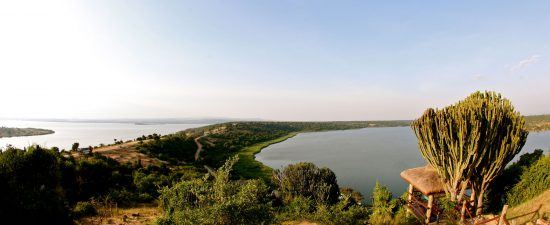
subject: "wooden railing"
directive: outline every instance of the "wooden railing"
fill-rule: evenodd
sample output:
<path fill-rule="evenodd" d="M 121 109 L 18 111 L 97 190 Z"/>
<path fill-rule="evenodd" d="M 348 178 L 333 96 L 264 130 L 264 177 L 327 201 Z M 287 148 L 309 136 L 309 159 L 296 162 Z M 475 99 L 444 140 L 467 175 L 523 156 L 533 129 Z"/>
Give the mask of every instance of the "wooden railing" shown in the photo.
<path fill-rule="evenodd" d="M 512 217 L 507 219 L 508 220 L 513 220 L 532 214 L 534 215 L 529 219 L 529 221 L 533 221 L 534 219 L 541 218 L 540 212 L 539 212 L 542 207 L 542 204 L 540 204 L 535 210 L 524 214 Z"/>
<path fill-rule="evenodd" d="M 508 209 L 508 205 L 504 205 L 503 209 L 500 215 L 494 217 L 489 219 L 487 219 L 480 221 L 476 222 L 475 225 L 481 225 L 486 224 L 490 222 L 498 220 L 498 225 L 502 224 L 509 225 L 509 223 L 506 218 L 506 214 Z"/>

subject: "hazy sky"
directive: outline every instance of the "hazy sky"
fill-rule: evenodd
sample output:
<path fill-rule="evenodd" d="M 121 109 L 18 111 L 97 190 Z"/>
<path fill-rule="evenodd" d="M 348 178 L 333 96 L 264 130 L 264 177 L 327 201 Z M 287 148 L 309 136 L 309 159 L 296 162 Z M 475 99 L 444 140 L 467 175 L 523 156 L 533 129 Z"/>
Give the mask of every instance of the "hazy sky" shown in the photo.
<path fill-rule="evenodd" d="M 232 117 L 283 120 L 330 120 L 409 119 L 417 117 L 428 107 L 440 107 L 456 102 L 476 90 L 495 90 L 508 97 L 523 114 L 550 113 L 550 4 L 546 1 L 394 1 L 308 1 L 302 0 L 250 1 L 104 1 L 72 1 L 0 1 L 0 117 L 66 118 Z"/>

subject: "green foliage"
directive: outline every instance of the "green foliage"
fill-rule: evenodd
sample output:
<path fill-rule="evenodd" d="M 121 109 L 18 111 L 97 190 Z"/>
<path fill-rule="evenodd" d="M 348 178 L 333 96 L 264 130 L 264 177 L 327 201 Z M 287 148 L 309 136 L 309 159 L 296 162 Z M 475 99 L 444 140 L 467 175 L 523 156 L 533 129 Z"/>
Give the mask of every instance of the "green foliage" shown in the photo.
<path fill-rule="evenodd" d="M 394 201 L 392 203 L 392 193 L 385 187 L 381 186 L 379 182 L 377 181 L 374 188 L 372 196 L 372 213 L 369 220 L 370 224 L 377 224 L 382 225 L 391 224 L 392 220 L 393 211 L 396 206 Z"/>
<path fill-rule="evenodd" d="M 457 200 L 462 185 L 470 181 L 473 188 L 478 195 L 478 213 L 481 213 L 481 205 L 485 191 L 490 183 L 503 171 L 506 165 L 521 149 L 525 143 L 528 133 L 525 128 L 524 118 L 515 110 L 510 101 L 493 92 L 477 92 L 470 95 L 464 100 L 440 110 L 428 109 L 423 116 L 416 120 L 411 125 L 418 139 L 420 152 L 430 165 L 436 169 L 445 182 L 445 188 L 452 201 Z"/>
<path fill-rule="evenodd" d="M 79 147 L 79 143 L 77 142 L 73 143 L 73 144 L 71 148 L 72 151 L 77 151 Z"/>
<path fill-rule="evenodd" d="M 294 197 L 301 196 L 307 198 L 311 198 L 315 203 L 332 204 L 336 203 L 340 194 L 335 174 L 329 168 L 319 168 L 311 163 L 302 162 L 295 164 L 286 166 L 283 170 L 276 170 L 273 174 L 273 182 L 276 186 L 284 202 L 290 202 Z"/>
<path fill-rule="evenodd" d="M 506 193 L 510 191 L 520 180 L 521 176 L 528 168 L 539 160 L 544 154 L 542 150 L 538 149 L 531 153 L 526 153 L 520 156 L 520 159 L 516 162 L 507 167 L 500 176 L 498 176 L 495 180 L 490 186 L 487 193 L 486 202 L 487 209 L 492 212 L 496 213 L 500 211 L 505 203 L 508 202 Z"/>
<path fill-rule="evenodd" d="M 138 167 L 128 164 L 121 164 L 114 160 L 98 154 L 83 156 L 77 160 L 65 152 L 60 152 L 56 149 L 44 149 L 37 146 L 32 146 L 24 150 L 10 148 L 0 153 L 0 216 L 6 221 L 17 220 L 19 224 L 41 224 L 45 223 L 66 224 L 71 222 L 70 209 L 74 211 L 74 216 L 81 216 L 87 214 L 85 202 L 94 199 L 106 199 L 121 206 L 132 205 L 139 202 L 151 202 L 159 195 L 158 189 L 171 184 L 183 177 L 193 177 L 197 174 L 180 172 L 188 169 L 175 167 L 173 172 L 169 169 L 151 166 L 146 168 Z"/>
<path fill-rule="evenodd" d="M 281 212 L 275 216 L 279 224 L 286 221 L 296 220 L 297 221 L 306 219 L 312 221 L 318 222 L 321 224 L 339 225 L 340 224 L 367 224 L 369 216 L 368 208 L 353 203 L 351 198 L 346 198 L 333 205 L 329 205 L 321 203 L 317 204 L 310 198 L 308 198 L 301 196 L 297 196 L 291 200 L 288 204 L 283 207 Z"/>
<path fill-rule="evenodd" d="M 85 202 L 77 202 L 73 209 L 73 214 L 77 217 L 92 216 L 97 214 L 97 210 L 96 209 L 92 203 L 87 201 L 83 201 Z"/>
<path fill-rule="evenodd" d="M 168 161 L 173 164 L 178 164 L 179 161 L 191 162 L 194 161 L 194 154 L 197 148 L 197 147 L 193 139 L 183 136 L 185 135 L 176 134 L 174 135 L 169 135 L 162 138 L 157 135 L 150 137 L 145 138 L 150 141 L 144 142 L 138 147 L 139 151 L 145 154 L 153 156 L 162 160 Z"/>
<path fill-rule="evenodd" d="M 0 217 L 2 221 L 8 224 L 70 224 L 69 211 L 64 201 L 59 170 L 60 162 L 58 152 L 43 149 L 37 146 L 31 146 L 27 150 L 9 149 L 0 152 Z"/>
<path fill-rule="evenodd" d="M 208 174 L 203 178 L 180 182 L 170 188 L 166 188 L 161 191 L 160 201 L 161 207 L 166 215 L 158 220 L 156 224 L 264 224 L 269 222 L 272 217 L 267 198 L 268 194 L 267 186 L 260 180 L 236 181 L 229 180 L 231 168 L 239 158 L 235 157 L 227 161 L 214 175 L 213 181 Z"/>
<path fill-rule="evenodd" d="M 369 220 L 369 224 L 382 225 L 414 225 L 419 224 L 418 220 L 412 216 L 407 216 L 407 212 L 405 207 L 407 200 L 408 194 L 404 193 L 401 197 L 397 198 L 393 198 L 391 192 L 385 187 L 376 182 L 375 187 L 372 194 L 372 199 L 371 214 Z"/>
<path fill-rule="evenodd" d="M 254 155 L 260 152 L 264 148 L 270 145 L 281 142 L 289 138 L 294 137 L 295 133 L 290 134 L 273 140 L 259 143 L 245 148 L 238 152 L 239 160 L 234 166 L 235 174 L 244 179 L 249 179 L 260 178 L 267 182 L 271 182 L 271 178 L 273 171 L 271 168 L 255 160 Z"/>
<path fill-rule="evenodd" d="M 350 200 L 353 204 L 357 204 L 359 205 L 363 203 L 364 198 L 361 193 L 356 191 L 351 188 L 345 187 L 341 188 L 340 189 L 340 194 L 342 198 L 349 198 L 349 202 Z"/>
<path fill-rule="evenodd" d="M 508 203 L 513 206 L 518 205 L 536 196 L 549 189 L 550 189 L 550 155 L 547 155 L 540 158 L 536 163 L 531 166 L 522 174 L 519 182 L 509 191 L 507 195 L 508 199 Z"/>

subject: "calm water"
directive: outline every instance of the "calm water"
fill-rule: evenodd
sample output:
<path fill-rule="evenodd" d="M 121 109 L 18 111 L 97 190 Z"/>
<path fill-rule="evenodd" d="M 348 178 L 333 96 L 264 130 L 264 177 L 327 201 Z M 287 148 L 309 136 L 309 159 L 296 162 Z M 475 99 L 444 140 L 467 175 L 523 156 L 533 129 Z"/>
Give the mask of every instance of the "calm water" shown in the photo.
<path fill-rule="evenodd" d="M 28 146 L 32 144 L 37 144 L 50 147 L 56 146 L 62 149 L 70 149 L 74 142 L 79 142 L 81 146 L 95 146 L 104 143 L 104 144 L 113 143 L 115 138 L 119 140 L 127 140 L 134 139 L 143 135 L 147 135 L 155 133 L 160 134 L 168 134 L 184 130 L 188 128 L 203 126 L 203 124 L 164 124 L 142 125 L 136 125 L 132 123 L 98 123 L 50 122 L 24 121 L 6 120 L 0 122 L 0 126 L 26 128 L 28 127 L 55 130 L 54 134 L 35 136 L 22 137 L 0 138 L 0 147 L 4 147 L 8 144 L 21 148 Z"/>
<path fill-rule="evenodd" d="M 347 186 L 359 191 L 366 197 L 371 195 L 376 179 L 386 186 L 397 196 L 405 192 L 407 185 L 400 177 L 400 172 L 408 168 L 423 166 L 425 162 L 417 149 L 417 140 L 412 131 L 409 127 L 396 127 L 394 128 L 372 128 L 356 130 L 309 133 L 300 134 L 286 141 L 267 147 L 260 153 L 256 155 L 257 160 L 273 168 L 277 169 L 289 164 L 306 161 L 315 163 L 316 165 L 329 167 L 336 173 L 340 186 Z M 550 132 L 530 133 L 527 143 L 521 152 L 533 151 L 535 148 L 550 149 Z"/>

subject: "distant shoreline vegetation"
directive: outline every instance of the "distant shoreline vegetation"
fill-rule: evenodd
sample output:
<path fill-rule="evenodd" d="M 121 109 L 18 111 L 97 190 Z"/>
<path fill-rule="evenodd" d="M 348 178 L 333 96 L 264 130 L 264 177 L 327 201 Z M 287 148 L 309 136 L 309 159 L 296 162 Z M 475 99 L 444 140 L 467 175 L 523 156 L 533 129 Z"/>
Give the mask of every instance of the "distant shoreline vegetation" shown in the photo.
<path fill-rule="evenodd" d="M 55 133 L 53 130 L 44 129 L 36 128 L 18 128 L 0 127 L 0 138 L 9 137 L 31 136 L 52 134 Z"/>

